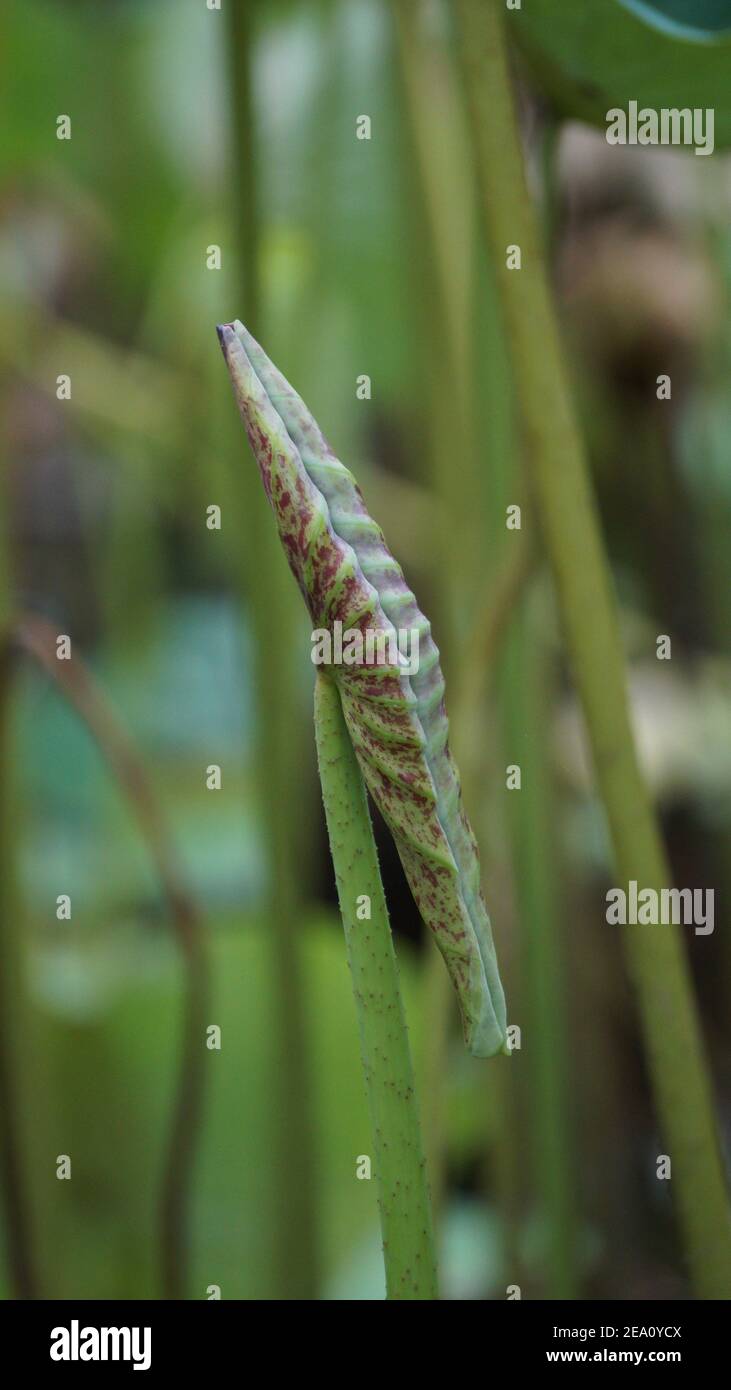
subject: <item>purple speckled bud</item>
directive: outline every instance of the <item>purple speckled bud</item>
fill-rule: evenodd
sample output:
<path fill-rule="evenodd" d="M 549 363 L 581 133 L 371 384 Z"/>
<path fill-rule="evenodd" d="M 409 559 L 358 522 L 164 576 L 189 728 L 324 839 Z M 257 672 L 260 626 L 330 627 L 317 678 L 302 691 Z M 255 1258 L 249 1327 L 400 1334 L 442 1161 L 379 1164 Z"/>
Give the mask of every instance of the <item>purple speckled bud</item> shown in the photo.
<path fill-rule="evenodd" d="M 476 842 L 462 804 L 458 772 L 449 750 L 443 678 L 430 628 L 380 530 L 368 512 L 355 479 L 333 453 L 307 407 L 239 321 L 218 330 L 239 407 L 287 557 L 308 608 L 314 628 L 347 635 L 361 634 L 362 660 L 332 666 L 348 728 L 367 787 L 393 835 L 414 899 L 444 958 L 458 997 L 467 1045 L 473 1054 L 486 1057 L 507 1048 L 505 1006 L 487 911 L 482 895 Z M 397 631 L 418 633 L 419 668 L 407 671 L 399 653 Z"/>

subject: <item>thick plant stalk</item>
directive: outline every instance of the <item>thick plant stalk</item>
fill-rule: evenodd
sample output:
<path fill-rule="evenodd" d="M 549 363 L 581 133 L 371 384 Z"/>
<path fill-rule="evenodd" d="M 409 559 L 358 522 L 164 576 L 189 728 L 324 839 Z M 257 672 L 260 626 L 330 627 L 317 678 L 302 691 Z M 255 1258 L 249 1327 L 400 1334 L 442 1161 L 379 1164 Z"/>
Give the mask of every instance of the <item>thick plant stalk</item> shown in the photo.
<path fill-rule="evenodd" d="M 503 31 L 503 6 L 496 0 L 456 0 L 467 92 L 472 118 L 475 159 L 487 239 L 496 267 L 525 436 L 526 457 L 588 730 L 599 787 L 606 811 L 619 879 L 659 890 L 672 882 L 664 849 L 639 766 L 630 721 L 616 607 L 580 434 L 576 423 L 533 212 L 526 184 Z M 623 929 L 623 942 L 637 995 L 659 1115 L 672 1165 L 673 1189 L 692 1278 L 698 1294 L 711 1299 L 731 1297 L 731 1227 L 726 1186 L 703 1047 L 679 930 L 670 925 L 646 929 L 632 926 Z M 522 270 L 506 271 L 506 246 L 521 246 Z"/>
<path fill-rule="evenodd" d="M 373 1131 L 375 1177 L 378 1185 L 388 1299 L 436 1299 L 438 1295 L 428 1189 L 409 1043 L 399 984 L 398 971 L 363 781 L 345 723 L 337 687 L 331 678 L 320 671 L 315 688 L 315 728 L 321 784 L 357 1012 L 363 1068 Z M 361 921 L 357 909 L 365 894 L 370 900 L 370 919 Z"/>
<path fill-rule="evenodd" d="M 342 655 L 329 658 L 348 729 L 366 784 L 392 833 L 414 898 L 443 956 L 459 1000 L 467 1046 L 479 1057 L 507 1050 L 505 1006 L 487 911 L 482 897 L 477 846 L 462 803 L 459 776 L 449 749 L 443 678 L 430 628 L 376 524 L 369 515 L 355 479 L 332 452 L 307 407 L 239 321 L 219 328 L 219 336 L 247 433 L 291 568 L 309 610 L 315 633 L 342 640 Z M 395 623 L 410 639 L 415 665 L 399 649 Z"/>

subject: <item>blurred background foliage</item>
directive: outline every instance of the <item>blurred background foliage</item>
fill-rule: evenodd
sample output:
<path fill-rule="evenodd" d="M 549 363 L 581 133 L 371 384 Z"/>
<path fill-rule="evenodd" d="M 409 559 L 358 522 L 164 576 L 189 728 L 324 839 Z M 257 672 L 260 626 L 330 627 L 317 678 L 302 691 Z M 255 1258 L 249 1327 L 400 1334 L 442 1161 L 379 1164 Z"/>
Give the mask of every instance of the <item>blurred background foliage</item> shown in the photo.
<path fill-rule="evenodd" d="M 314 766 L 308 635 L 232 402 L 213 326 L 238 315 L 253 326 L 355 473 L 434 626 L 443 655 L 457 747 L 520 1049 L 508 1063 L 480 1064 L 464 1054 L 452 1003 L 386 835 L 378 830 L 438 1199 L 444 1294 L 502 1298 L 513 1283 L 527 1296 L 688 1297 L 668 1190 L 655 1176 L 658 1137 L 629 986 L 603 908 L 612 868 L 522 472 L 492 277 L 478 230 L 461 93 L 446 6 L 359 0 L 290 0 L 207 9 L 204 0 L 6 0 L 0 97 L 0 331 L 4 544 L 11 610 L 45 615 L 92 668 L 138 752 L 199 916 L 209 978 L 205 1021 L 222 1027 L 221 1052 L 201 1048 L 204 1091 L 189 1180 L 176 1214 L 187 1296 L 365 1298 L 383 1296 L 375 1183 L 355 1180 L 356 1156 L 370 1152 L 355 1022 Z M 611 148 L 589 127 L 557 123 L 539 74 L 563 113 L 576 33 L 542 0 L 520 15 L 522 116 L 618 591 L 643 762 L 662 817 L 678 884 L 716 889 L 714 936 L 686 936 L 726 1135 L 731 1113 L 729 894 L 731 854 L 731 476 L 729 162 L 664 151 Z M 6 713 L 2 986 L 12 1137 L 37 1290 L 54 1297 L 159 1297 L 167 1289 L 160 1207 L 186 1017 L 185 966 L 146 841 L 88 730 L 32 661 L 17 659 Z M 664 35 L 700 104 L 722 104 L 717 46 L 690 46 Z M 639 10 L 605 2 L 615 47 L 581 51 L 583 61 L 621 62 L 623 21 L 655 46 L 660 40 Z M 505 530 L 505 506 L 523 503 L 523 532 Z M 673 662 L 656 663 L 656 634 L 672 635 Z M 521 763 L 523 791 L 506 790 L 505 765 Z M 72 1181 L 56 1180 L 56 1155 L 72 1156 Z M 658 374 L 672 374 L 672 401 L 656 400 Z M 709 2 L 706 27 L 721 31 L 728 16 Z M 18 1290 L 10 1259 L 0 1273 L 6 1297 Z M 209 764 L 221 764 L 222 790 L 205 789 Z M 55 918 L 60 893 L 72 896 L 72 921 Z M 356 116 L 371 116 L 371 141 L 356 140 Z M 221 505 L 221 531 L 206 529 L 206 506 Z M 56 399 L 58 374 L 71 375 L 71 400 Z M 55 139 L 60 113 L 71 116 L 72 139 Z M 355 398 L 359 374 L 371 376 L 372 399 Z M 682 4 L 645 6 L 683 22 Z M 221 270 L 206 267 L 210 245 L 221 246 Z"/>

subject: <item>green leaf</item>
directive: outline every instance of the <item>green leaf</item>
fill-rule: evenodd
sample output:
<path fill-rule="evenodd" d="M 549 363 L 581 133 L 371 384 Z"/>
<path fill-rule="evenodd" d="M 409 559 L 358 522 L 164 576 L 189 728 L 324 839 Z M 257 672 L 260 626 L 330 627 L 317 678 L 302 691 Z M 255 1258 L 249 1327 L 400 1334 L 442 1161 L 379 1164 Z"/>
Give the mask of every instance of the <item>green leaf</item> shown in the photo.
<path fill-rule="evenodd" d="M 475 1055 L 488 1056 L 506 1048 L 505 1007 L 487 911 L 482 897 L 476 842 L 462 805 L 459 776 L 449 750 L 443 679 L 430 627 L 376 523 L 370 517 L 355 478 L 333 454 L 308 408 L 239 321 L 218 330 L 237 400 L 289 562 L 309 610 L 314 629 L 334 632 L 341 623 L 344 647 L 347 633 L 376 637 L 376 650 L 351 664 L 332 664 L 345 719 L 366 785 L 394 837 L 414 898 L 442 953 L 458 996 L 467 1044 Z M 398 655 L 396 632 L 419 633 L 419 670 L 407 675 Z"/>
<path fill-rule="evenodd" d="M 731 32 L 731 0 L 618 0 L 628 9 L 633 11 L 649 23 L 667 32 L 693 39 L 707 39 Z"/>
<path fill-rule="evenodd" d="M 731 54 L 731 0 L 693 0 L 691 24 L 691 0 L 560 0 L 530 0 L 530 4 L 511 14 L 508 29 L 516 39 L 534 80 L 562 117 L 581 119 L 606 129 L 606 112 L 616 106 L 626 109 L 631 99 L 648 108 L 715 108 L 715 148 L 731 145 L 731 85 L 728 79 Z"/>

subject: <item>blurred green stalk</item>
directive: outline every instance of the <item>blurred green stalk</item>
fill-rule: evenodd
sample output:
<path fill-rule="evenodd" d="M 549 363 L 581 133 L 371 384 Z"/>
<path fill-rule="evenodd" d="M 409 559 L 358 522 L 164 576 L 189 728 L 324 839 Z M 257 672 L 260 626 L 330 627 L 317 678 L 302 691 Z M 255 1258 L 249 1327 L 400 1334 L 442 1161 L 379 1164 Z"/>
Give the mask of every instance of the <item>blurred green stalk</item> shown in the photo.
<path fill-rule="evenodd" d="M 24 1143 L 24 1115 L 19 1060 L 23 1048 L 21 1035 L 24 988 L 22 973 L 20 935 L 21 924 L 18 910 L 15 869 L 15 847 L 17 812 L 15 804 L 10 711 L 12 678 L 11 617 L 5 518 L 5 496 L 0 497 L 0 741 L 0 1179 L 4 1232 L 12 1297 L 28 1300 L 39 1296 L 28 1183 L 29 1169 Z"/>
<path fill-rule="evenodd" d="M 227 49 L 229 66 L 231 135 L 233 148 L 231 197 L 233 210 L 237 268 L 242 301 L 246 308 L 246 321 L 255 335 L 260 332 L 260 300 L 258 266 L 260 243 L 259 208 L 257 169 L 257 152 L 252 85 L 253 57 L 252 17 L 258 0 L 238 0 L 226 6 L 227 22 Z"/>
<path fill-rule="evenodd" d="M 551 702 L 546 693 L 555 691 L 541 616 L 534 602 L 525 602 L 508 637 L 503 674 L 502 720 L 507 763 L 521 766 L 521 791 L 507 793 L 511 819 L 515 890 L 521 927 L 521 948 L 524 956 L 526 995 L 525 1055 L 530 1077 L 531 1144 L 530 1159 L 533 1185 L 539 1194 L 547 1235 L 546 1298 L 573 1299 L 578 1296 L 575 1256 L 575 1189 L 568 1105 L 568 1056 L 563 951 L 556 851 L 554 840 L 555 809 L 549 764 Z M 543 597 L 534 591 L 531 600 Z"/>
<path fill-rule="evenodd" d="M 464 589 L 475 577 L 466 572 L 476 556 L 467 541 L 474 531 L 475 514 L 467 475 L 476 455 L 471 445 L 472 398 L 471 353 L 472 226 L 469 167 L 459 137 L 460 105 L 451 67 L 440 44 L 426 35 L 422 0 L 397 0 L 392 12 L 416 184 L 416 208 L 424 233 L 419 285 L 425 372 L 430 387 L 426 393 L 428 434 L 425 474 L 439 506 L 441 526 L 434 540 L 433 574 L 439 576 L 430 601 L 434 632 L 448 678 L 454 670 L 455 634 Z M 438 1229 L 444 1193 L 448 1155 L 445 1127 L 451 1025 L 454 1013 L 452 990 L 438 950 L 427 950 L 423 997 L 428 1026 L 424 1049 L 424 1127 L 434 1214 Z M 454 488 L 454 457 L 459 457 L 463 486 Z M 457 555 L 453 539 L 460 534 L 462 544 Z M 458 740 L 459 730 L 452 717 L 453 739 Z"/>
<path fill-rule="evenodd" d="M 573 412 L 558 329 L 544 269 L 536 222 L 527 188 L 505 44 L 501 0 L 455 0 L 486 235 L 496 267 L 525 435 L 526 456 L 589 734 L 598 781 L 607 816 L 620 882 L 634 880 L 657 891 L 671 883 L 665 852 L 638 763 L 630 721 L 616 606 L 582 443 Z M 680 933 L 670 925 L 650 930 L 630 926 L 622 933 L 629 966 L 636 987 L 658 1110 L 672 1162 L 678 1212 L 693 1281 L 700 1297 L 726 1299 L 731 1291 L 731 1223 L 709 1079 Z M 523 265 L 519 271 L 505 270 L 506 246 L 520 245 Z"/>
<path fill-rule="evenodd" d="M 277 1177 L 274 1285 L 276 1296 L 287 1299 L 315 1298 L 318 1290 L 318 1271 L 312 1111 L 301 960 L 302 915 L 307 885 L 306 855 L 302 851 L 303 824 L 291 771 L 301 763 L 299 682 L 295 667 L 295 592 L 281 557 L 277 537 L 264 514 L 267 508 L 256 470 L 244 468 L 238 476 L 238 517 L 247 525 L 239 544 L 245 568 L 246 600 L 252 624 L 257 701 L 258 790 L 268 852 L 269 886 L 266 913 L 271 936 L 274 1007 L 273 1035 L 278 1041 L 274 1060 L 273 1112 L 277 1126 L 273 1167 Z M 261 333 L 258 257 L 260 237 L 258 206 L 257 157 L 251 81 L 253 0 L 226 5 L 233 152 L 232 173 L 236 276 L 239 311 L 255 334 Z"/>
<path fill-rule="evenodd" d="M 315 691 L 315 727 L 321 785 L 358 1019 L 362 1062 L 372 1125 L 375 1173 L 378 1185 L 387 1294 L 389 1300 L 436 1300 L 438 1295 L 429 1195 L 411 1056 L 393 943 L 364 785 L 342 712 L 338 690 L 333 680 L 319 671 Z M 355 910 L 364 893 L 370 898 L 370 918 L 362 921 Z"/>
<path fill-rule="evenodd" d="M 575 1154 L 569 1102 L 570 1088 L 568 1026 L 560 867 L 555 835 L 556 791 L 550 767 L 551 721 L 556 698 L 556 673 L 546 633 L 545 582 L 532 585 L 520 603 L 530 571 L 531 538 L 535 549 L 535 510 L 523 504 L 521 532 L 505 532 L 514 570 L 506 576 L 507 594 L 515 605 L 515 621 L 509 632 L 501 672 L 501 724 L 506 764 L 519 764 L 523 775 L 520 794 L 507 793 L 512 820 L 511 844 L 514 888 L 519 915 L 527 1042 L 525 1056 L 528 1073 L 532 1142 L 529 1146 L 530 1189 L 538 1194 L 545 1236 L 544 1296 L 568 1301 L 579 1297 L 576 1239 L 580 1218 L 575 1199 Z M 548 258 L 555 234 L 557 195 L 555 159 L 559 127 L 551 120 L 543 135 L 543 225 Z M 497 509 L 502 521 L 507 505 L 525 491 L 524 462 L 513 437 L 501 508 Z M 505 329 L 499 322 L 494 325 L 501 353 L 505 354 Z M 494 274 L 491 281 L 498 321 L 497 288 Z"/>

